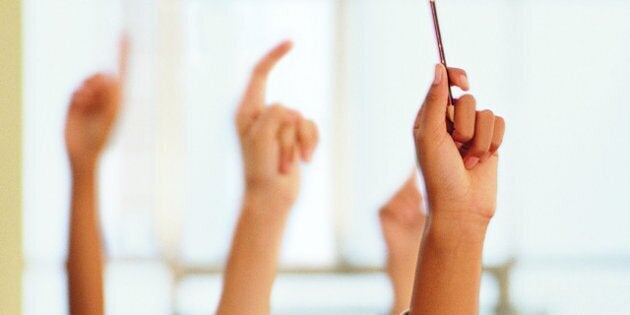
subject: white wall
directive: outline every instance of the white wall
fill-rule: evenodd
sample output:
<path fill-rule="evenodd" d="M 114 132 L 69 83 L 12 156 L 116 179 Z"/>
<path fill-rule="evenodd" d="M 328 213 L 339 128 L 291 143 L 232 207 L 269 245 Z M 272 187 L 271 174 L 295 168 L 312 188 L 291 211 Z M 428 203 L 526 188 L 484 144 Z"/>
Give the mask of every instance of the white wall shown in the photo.
<path fill-rule="evenodd" d="M 69 182 L 62 140 L 63 121 L 69 95 L 85 76 L 99 69 L 114 69 L 117 38 L 124 23 L 134 39 L 128 103 L 116 137 L 104 161 L 102 181 L 102 216 L 108 251 L 113 258 L 138 258 L 159 260 L 162 254 L 177 257 L 185 264 L 220 266 L 224 260 L 240 196 L 240 160 L 232 123 L 232 115 L 252 64 L 268 48 L 283 38 L 294 38 L 297 47 L 271 76 L 269 101 L 282 101 L 316 119 L 322 131 L 322 143 L 313 165 L 308 167 L 304 179 L 304 189 L 289 224 L 282 259 L 284 266 L 329 267 L 341 262 L 359 266 L 379 266 L 385 255 L 375 212 L 415 165 L 409 127 L 429 83 L 437 57 L 427 3 L 414 0 L 380 1 L 199 1 L 170 2 L 140 1 L 122 5 L 118 2 L 65 0 L 57 1 L 25 1 L 24 242 L 28 269 L 25 278 L 25 314 L 61 314 L 65 312 L 65 280 L 62 271 L 67 233 Z M 485 257 L 487 263 L 499 263 L 514 255 L 519 261 L 513 284 L 517 303 L 525 309 L 558 314 L 606 310 L 605 314 L 624 313 L 630 262 L 630 213 L 625 192 L 629 188 L 630 128 L 624 120 L 630 113 L 624 99 L 630 65 L 630 3 L 619 1 L 455 0 L 438 2 L 449 64 L 467 69 L 478 103 L 506 117 L 508 127 L 501 163 L 499 208 L 488 235 Z M 158 290 L 137 301 L 159 294 L 165 302 L 178 293 L 172 287 L 171 271 L 161 262 L 132 266 L 115 263 L 108 270 L 108 291 L 119 292 L 116 286 L 133 287 L 144 281 Z M 121 315 L 134 302 L 114 292 L 107 297 L 110 312 Z M 290 305 L 290 296 L 278 291 L 275 298 L 280 308 Z M 168 313 L 171 307 L 167 301 L 150 311 Z M 375 291 L 384 290 L 382 281 L 374 280 Z M 175 27 L 165 27 L 170 16 Z"/>

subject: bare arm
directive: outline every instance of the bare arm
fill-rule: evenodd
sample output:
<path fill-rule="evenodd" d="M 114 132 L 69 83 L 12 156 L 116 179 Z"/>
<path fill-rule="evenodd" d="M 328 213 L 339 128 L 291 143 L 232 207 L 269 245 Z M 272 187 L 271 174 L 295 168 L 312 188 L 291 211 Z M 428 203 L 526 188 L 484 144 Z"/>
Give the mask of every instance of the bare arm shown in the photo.
<path fill-rule="evenodd" d="M 96 174 L 94 166 L 79 170 L 73 170 L 69 252 L 67 264 L 68 272 L 68 283 L 70 307 L 70 314 L 104 314 L 103 307 L 104 303 L 103 296 L 103 253 L 98 221 L 98 212 L 96 208 L 96 187 L 95 180 Z"/>
<path fill-rule="evenodd" d="M 217 314 L 236 315 L 268 314 L 270 310 L 270 299 L 272 287 L 276 274 L 282 238 L 289 213 L 299 193 L 300 175 L 299 163 L 310 161 L 317 142 L 317 128 L 313 122 L 302 118 L 301 114 L 280 105 L 265 106 L 264 100 L 266 79 L 273 66 L 291 49 L 291 43 L 286 42 L 279 45 L 265 56 L 255 68 L 251 80 L 237 114 L 236 122 L 240 140 L 245 170 L 245 194 L 225 273 L 223 291 Z"/>
<path fill-rule="evenodd" d="M 270 310 L 270 300 L 273 283 L 276 275 L 281 242 L 287 215 L 282 213 L 280 217 L 270 217 L 268 212 L 276 212 L 277 209 L 267 209 L 264 200 L 257 200 L 246 197 L 235 232 L 231 250 L 225 274 L 225 282 L 218 314 L 268 314 Z M 288 214 L 287 208 L 282 211 Z"/>
<path fill-rule="evenodd" d="M 393 289 L 393 303 L 390 311 L 390 315 L 398 315 L 409 307 L 411 299 L 418 252 L 425 223 L 425 216 L 422 210 L 422 196 L 417 185 L 417 171 L 414 167 L 413 173 L 385 205 L 380 210 L 379 214 L 382 231 L 387 249 L 386 270 Z"/>
<path fill-rule="evenodd" d="M 417 184 L 417 171 L 414 167 L 413 172 L 404 184 L 380 210 L 380 218 L 382 230 L 388 250 L 386 270 L 392 284 L 394 300 L 389 314 L 398 315 L 408 308 L 412 297 L 414 280 L 420 245 L 426 221 L 425 212 L 423 208 L 422 197 Z M 468 81 L 463 70 L 455 68 L 448 69 L 454 76 L 450 83 L 464 90 L 468 90 Z"/>
<path fill-rule="evenodd" d="M 65 133 L 66 147 L 71 166 L 72 176 L 72 190 L 71 201 L 69 247 L 67 265 L 70 315 L 96 314 L 104 314 L 103 273 L 103 252 L 97 205 L 97 176 L 99 159 L 112 131 L 121 104 L 121 89 L 127 55 L 127 43 L 124 39 L 121 44 L 120 65 L 120 78 L 102 74 L 97 74 L 87 79 L 73 95 L 66 119 Z"/>
<path fill-rule="evenodd" d="M 478 314 L 478 301 L 482 264 L 481 258 L 486 228 L 489 221 L 487 219 L 471 220 L 464 222 L 457 220 L 446 220 L 430 218 L 422 243 L 417 267 L 414 291 L 411 308 L 411 314 Z"/>
<path fill-rule="evenodd" d="M 477 112 L 475 99 L 470 95 L 465 95 L 455 102 L 451 133 L 447 127 L 448 85 L 446 71 L 442 65 L 437 65 L 434 82 L 416 120 L 414 131 L 418 160 L 424 176 L 428 195 L 429 213 L 419 256 L 410 313 L 426 315 L 437 314 L 477 314 L 480 280 L 482 269 L 481 259 L 486 230 L 496 208 L 498 150 L 502 142 L 505 126 L 503 119 L 486 110 Z M 463 70 L 448 69 L 453 81 L 467 84 Z"/>

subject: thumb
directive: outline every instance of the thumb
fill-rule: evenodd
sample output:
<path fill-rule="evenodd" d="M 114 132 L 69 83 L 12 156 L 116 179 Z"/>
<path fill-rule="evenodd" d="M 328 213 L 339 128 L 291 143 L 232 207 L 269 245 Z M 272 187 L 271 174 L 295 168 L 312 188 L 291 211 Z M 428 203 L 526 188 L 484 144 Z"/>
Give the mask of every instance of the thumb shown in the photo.
<path fill-rule="evenodd" d="M 278 45 L 265 55 L 257 64 L 254 69 L 242 100 L 237 111 L 237 127 L 242 133 L 264 109 L 267 79 L 270 73 L 278 62 L 290 51 L 293 45 L 291 41 L 284 41 Z"/>
<path fill-rule="evenodd" d="M 438 127 L 442 127 L 446 128 L 446 118 L 448 103 L 448 82 L 446 68 L 441 64 L 437 64 L 435 68 L 435 75 L 433 83 L 429 90 L 417 119 L 416 124 L 416 128 L 425 129 L 422 127 L 430 127 L 431 130 L 437 130 Z M 424 116 L 421 120 L 419 116 Z"/>

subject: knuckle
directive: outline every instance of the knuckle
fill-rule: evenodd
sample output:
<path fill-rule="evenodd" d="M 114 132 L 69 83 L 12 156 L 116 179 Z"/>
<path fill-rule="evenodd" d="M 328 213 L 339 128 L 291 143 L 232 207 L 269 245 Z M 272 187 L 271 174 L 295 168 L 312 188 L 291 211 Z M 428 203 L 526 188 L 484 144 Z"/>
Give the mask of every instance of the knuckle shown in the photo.
<path fill-rule="evenodd" d="M 427 95 L 425 104 L 430 104 L 438 102 L 442 99 L 441 98 L 438 91 L 436 90 L 431 90 Z"/>
<path fill-rule="evenodd" d="M 494 113 L 490 110 L 486 109 L 487 110 L 483 110 L 479 111 L 477 115 L 482 118 L 487 119 L 493 117 L 494 117 Z"/>
<path fill-rule="evenodd" d="M 279 103 L 274 103 L 270 105 L 269 104 L 268 110 L 276 110 L 281 109 L 284 107 Z"/>
<path fill-rule="evenodd" d="M 476 105 L 476 99 L 473 95 L 469 94 L 464 94 L 464 95 L 460 97 L 459 102 L 462 103 L 467 104 L 471 104 Z"/>
<path fill-rule="evenodd" d="M 474 145 L 476 146 L 471 147 L 469 153 L 470 154 L 474 156 L 479 157 L 483 156 L 486 152 L 486 150 L 485 150 L 479 146 L 478 146 Z"/>
<path fill-rule="evenodd" d="M 505 119 L 501 116 L 495 116 L 495 124 L 499 124 L 505 126 Z"/>
<path fill-rule="evenodd" d="M 468 130 L 456 129 L 453 133 L 453 139 L 459 142 L 463 143 L 468 142 L 473 139 L 474 133 L 472 130 Z"/>
<path fill-rule="evenodd" d="M 267 108 L 267 111 L 271 113 L 272 114 L 276 115 L 284 113 L 285 109 L 284 106 L 278 103 L 274 103 Z"/>

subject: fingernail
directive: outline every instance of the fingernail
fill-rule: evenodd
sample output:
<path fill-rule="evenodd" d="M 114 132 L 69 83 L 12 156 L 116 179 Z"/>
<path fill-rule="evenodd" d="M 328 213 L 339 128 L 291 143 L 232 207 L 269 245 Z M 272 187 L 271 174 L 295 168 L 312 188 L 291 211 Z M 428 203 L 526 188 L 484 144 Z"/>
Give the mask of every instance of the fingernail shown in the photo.
<path fill-rule="evenodd" d="M 440 84 L 442 81 L 443 75 L 442 66 L 441 64 L 437 64 L 435 68 L 435 76 L 433 84 L 436 85 Z"/>
<path fill-rule="evenodd" d="M 467 78 L 467 76 L 463 75 L 460 78 L 460 80 L 462 84 L 464 89 L 468 89 L 470 87 L 469 82 Z"/>
<path fill-rule="evenodd" d="M 475 156 L 466 158 L 464 162 L 466 169 L 470 169 L 469 170 L 473 168 L 479 163 L 480 159 L 477 157 L 473 157 Z"/>

